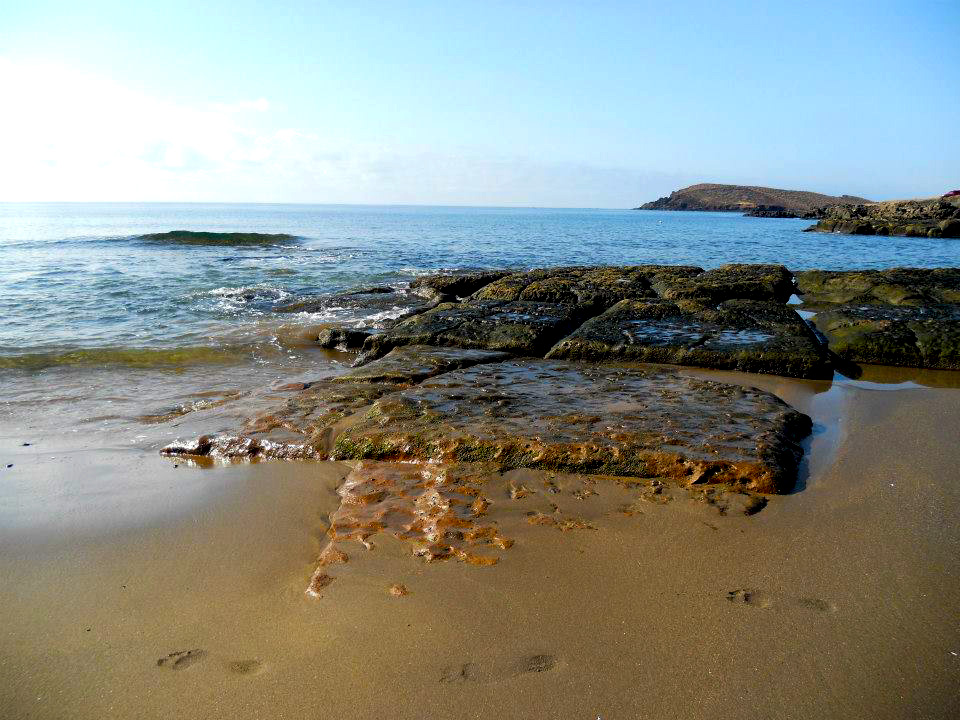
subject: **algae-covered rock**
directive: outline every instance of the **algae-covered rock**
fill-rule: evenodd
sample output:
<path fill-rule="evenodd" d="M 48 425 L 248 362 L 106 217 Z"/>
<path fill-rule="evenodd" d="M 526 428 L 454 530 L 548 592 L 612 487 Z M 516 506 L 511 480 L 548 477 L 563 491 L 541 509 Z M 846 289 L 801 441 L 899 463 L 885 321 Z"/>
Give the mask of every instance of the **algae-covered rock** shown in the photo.
<path fill-rule="evenodd" d="M 835 232 L 851 234 L 861 234 L 902 235 L 910 237 L 958 237 L 946 234 L 943 227 L 954 228 L 960 233 L 960 225 L 950 225 L 955 222 L 960 224 L 960 198 L 932 198 L 923 200 L 894 201 L 854 204 L 840 204 L 824 209 L 818 222 L 806 230 L 820 232 Z"/>
<path fill-rule="evenodd" d="M 896 268 L 887 270 L 835 271 L 812 270 L 796 273 L 797 291 L 807 306 L 819 306 L 839 304 L 885 304 L 918 306 L 960 302 L 960 268 Z"/>
<path fill-rule="evenodd" d="M 321 347 L 346 351 L 360 348 L 367 337 L 370 337 L 371 332 L 354 328 L 334 327 L 329 327 L 319 331 L 317 339 L 317 344 Z"/>
<path fill-rule="evenodd" d="M 843 359 L 853 362 L 940 369 L 960 370 L 960 305 L 947 305 L 920 307 L 885 305 L 846 305 L 818 312 L 814 319 L 815 324 L 827 339 L 831 350 Z"/>
<path fill-rule="evenodd" d="M 483 287 L 512 273 L 507 270 L 486 270 L 484 271 L 443 273 L 421 277 L 416 279 L 410 283 L 410 289 L 421 296 L 441 302 L 454 302 L 467 297 Z"/>
<path fill-rule="evenodd" d="M 621 267 L 567 267 L 533 270 L 528 272 L 511 274 L 481 289 L 474 295 L 474 299 L 488 301 L 529 301 L 586 306 L 597 312 L 601 311 L 621 300 L 656 297 L 653 282 L 662 276 L 678 278 L 701 274 L 703 268 L 688 266 L 669 266 L 646 265 Z"/>
<path fill-rule="evenodd" d="M 775 302 L 732 300 L 721 303 L 717 308 L 681 301 L 676 303 L 664 300 L 632 301 L 626 299 L 599 316 L 592 319 L 552 348 L 547 357 L 582 360 L 655 362 L 766 373 L 807 378 L 829 378 L 832 373 L 826 352 L 808 325 L 790 308 Z"/>
<path fill-rule="evenodd" d="M 484 300 L 472 300 L 464 303 L 445 303 L 401 321 L 385 332 L 368 338 L 364 343 L 358 364 L 381 357 L 395 347 L 407 345 L 426 345 L 494 350 L 508 352 L 512 354 L 542 356 L 556 341 L 576 328 L 586 317 L 587 309 L 582 306 L 528 301 L 503 302 Z"/>
<path fill-rule="evenodd" d="M 797 443 L 810 432 L 810 420 L 770 394 L 758 390 L 690 378 L 665 369 L 633 369 L 529 360 L 482 365 L 441 375 L 416 386 L 379 398 L 357 423 L 342 430 L 333 447 L 333 458 L 491 463 L 501 469 L 526 467 L 598 474 L 671 479 L 682 484 L 723 483 L 760 492 L 785 492 L 793 485 L 802 451 Z"/>
<path fill-rule="evenodd" d="M 766 300 L 785 303 L 795 291 L 790 271 L 782 265 L 768 264 L 728 264 L 697 275 L 673 276 L 665 272 L 653 281 L 653 286 L 659 296 L 668 299 L 692 299 L 715 303 L 733 299 L 756 300 Z"/>

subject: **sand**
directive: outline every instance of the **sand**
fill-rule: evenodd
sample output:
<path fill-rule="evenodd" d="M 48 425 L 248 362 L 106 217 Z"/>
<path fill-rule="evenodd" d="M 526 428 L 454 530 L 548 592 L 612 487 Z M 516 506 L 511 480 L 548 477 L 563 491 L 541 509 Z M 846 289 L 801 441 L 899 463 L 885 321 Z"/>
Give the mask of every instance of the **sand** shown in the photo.
<path fill-rule="evenodd" d="M 731 373 L 698 373 L 767 388 L 814 418 L 815 428 L 797 492 L 773 498 L 759 515 L 719 514 L 714 507 L 680 497 L 668 504 L 644 503 L 625 515 L 623 487 L 598 481 L 595 495 L 579 502 L 567 494 L 581 479 L 555 475 L 565 507 L 594 528 L 568 531 L 527 523 L 524 513 L 494 499 L 492 514 L 515 543 L 492 568 L 449 561 L 425 564 L 399 540 L 379 535 L 371 552 L 358 547 L 318 600 L 304 595 L 347 464 L 277 461 L 200 470 L 142 452 L 73 448 L 66 460 L 4 446 L 19 474 L 1 476 L 0 543 L 0 716 L 7 718 L 310 718 L 945 718 L 960 715 L 960 562 L 960 390 L 892 380 L 955 384 L 952 375 L 878 371 L 858 383 L 808 382 Z M 43 492 L 59 478 L 75 477 L 83 492 Z M 536 487 L 548 478 L 518 470 L 514 480 Z"/>

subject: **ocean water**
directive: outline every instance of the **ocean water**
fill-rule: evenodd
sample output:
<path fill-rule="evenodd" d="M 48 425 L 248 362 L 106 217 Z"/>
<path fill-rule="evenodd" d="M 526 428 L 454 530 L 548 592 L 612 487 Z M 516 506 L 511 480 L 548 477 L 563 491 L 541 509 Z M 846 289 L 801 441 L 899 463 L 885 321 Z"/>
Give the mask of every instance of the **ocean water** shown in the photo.
<path fill-rule="evenodd" d="M 335 300 L 334 294 L 376 284 L 401 288 L 416 276 L 443 269 L 639 263 L 695 264 L 708 268 L 728 262 L 777 262 L 794 269 L 960 266 L 960 240 L 803 234 L 810 221 L 750 218 L 735 214 L 597 210 L 356 206 L 157 204 L 0 204 L 0 421 L 23 424 L 57 422 L 111 428 L 116 421 L 195 406 L 213 406 L 254 386 L 310 374 L 341 361 L 304 343 L 297 329 L 325 322 L 371 323 L 399 314 L 404 308 L 403 293 L 386 295 L 374 307 Z M 256 245 L 198 245 L 145 239 L 142 235 L 173 230 L 282 233 L 293 237 Z M 279 308 L 306 298 L 322 299 L 306 312 L 276 312 Z"/>

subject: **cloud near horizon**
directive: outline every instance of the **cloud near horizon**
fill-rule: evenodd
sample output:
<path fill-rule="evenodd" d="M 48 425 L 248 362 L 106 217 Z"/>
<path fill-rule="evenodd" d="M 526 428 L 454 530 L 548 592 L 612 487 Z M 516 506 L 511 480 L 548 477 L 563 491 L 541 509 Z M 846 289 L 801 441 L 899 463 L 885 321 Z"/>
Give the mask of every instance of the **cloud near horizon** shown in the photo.
<path fill-rule="evenodd" d="M 0 200 L 279 202 L 455 204 L 598 207 L 628 207 L 677 187 L 690 179 L 670 174 L 491 154 L 477 148 L 443 149 L 423 147 L 394 148 L 327 138 L 320 129 L 278 126 L 269 98 L 212 101 L 198 106 L 159 98 L 71 68 L 21 64 L 0 57 L 0 92 L 9 111 L 0 115 L 0 148 L 6 169 L 0 178 Z"/>

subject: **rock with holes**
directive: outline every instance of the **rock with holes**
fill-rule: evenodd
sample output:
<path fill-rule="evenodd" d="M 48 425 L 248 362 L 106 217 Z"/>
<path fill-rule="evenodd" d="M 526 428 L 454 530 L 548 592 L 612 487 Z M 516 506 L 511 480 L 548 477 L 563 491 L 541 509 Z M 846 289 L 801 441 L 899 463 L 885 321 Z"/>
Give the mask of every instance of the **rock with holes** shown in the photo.
<path fill-rule="evenodd" d="M 794 310 L 780 303 L 744 300 L 729 300 L 712 307 L 688 301 L 646 300 L 625 300 L 586 323 L 551 349 L 548 358 L 585 360 L 654 362 L 812 378 L 830 378 L 832 372 L 826 351 L 812 330 Z"/>
<path fill-rule="evenodd" d="M 785 492 L 793 485 L 802 451 L 798 443 L 810 430 L 810 420 L 767 392 L 696 379 L 665 369 L 632 369 L 537 360 L 515 360 L 451 372 L 380 398 L 364 415 L 338 433 L 331 455 L 336 459 L 368 458 L 393 461 L 484 462 L 501 469 L 526 467 L 598 474 L 664 478 L 684 484 L 721 483 L 760 492 Z"/>

